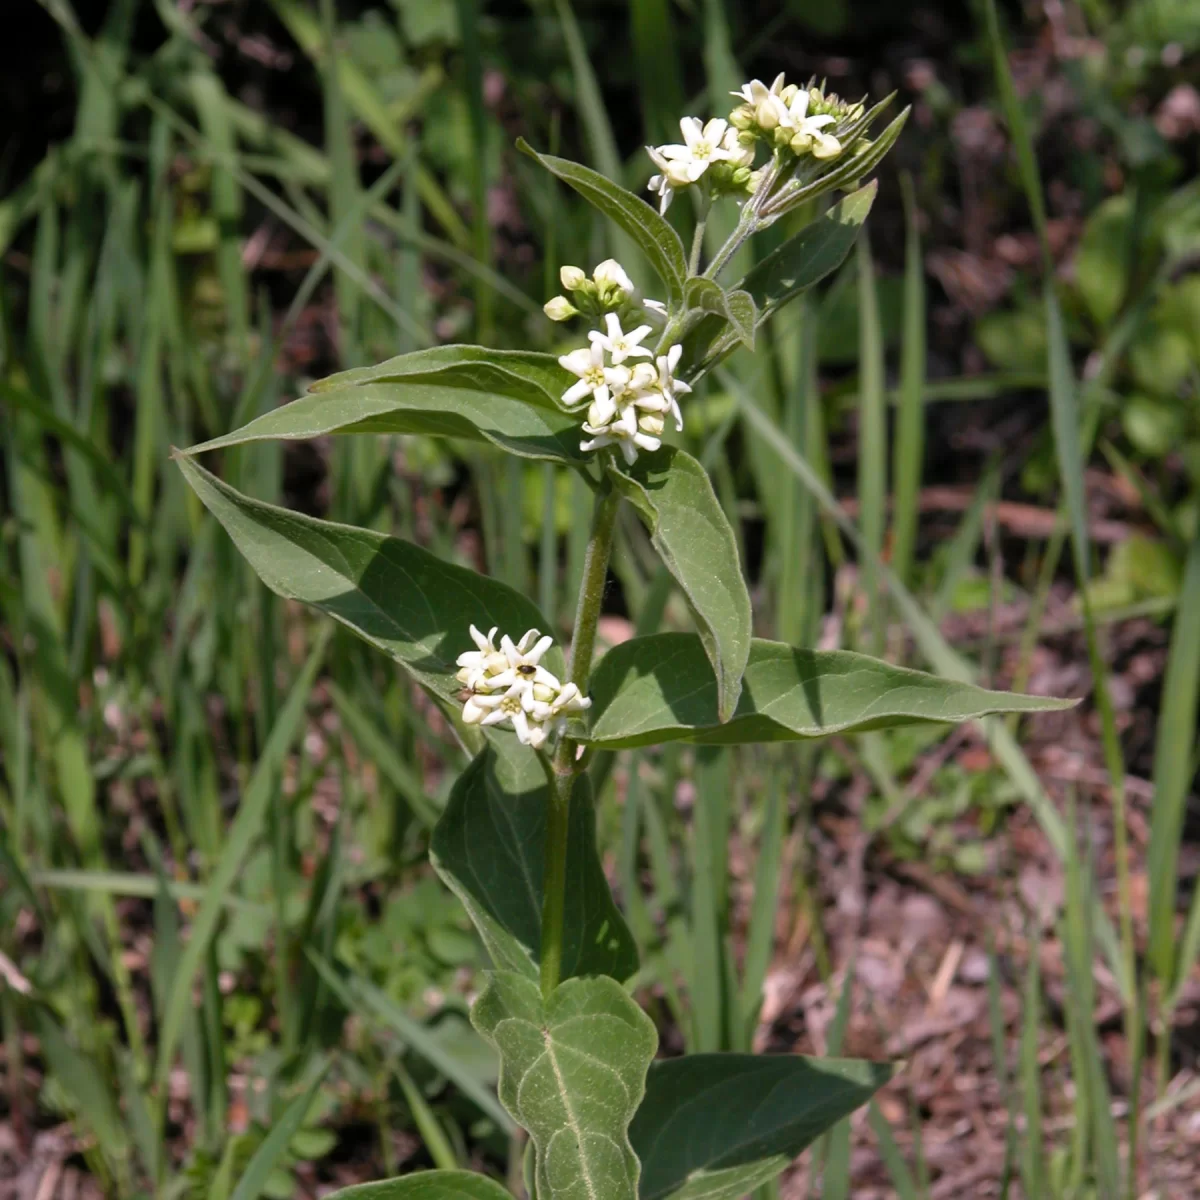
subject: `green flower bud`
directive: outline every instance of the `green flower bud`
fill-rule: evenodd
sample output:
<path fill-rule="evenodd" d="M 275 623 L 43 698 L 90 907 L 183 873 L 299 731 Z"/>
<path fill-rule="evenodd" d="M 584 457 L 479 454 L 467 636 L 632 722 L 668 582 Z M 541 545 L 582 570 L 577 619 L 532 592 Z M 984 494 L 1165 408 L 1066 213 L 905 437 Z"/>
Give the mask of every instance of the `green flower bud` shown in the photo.
<path fill-rule="evenodd" d="M 743 104 L 734 109 L 729 115 L 729 123 L 741 133 L 749 132 L 755 124 L 755 114 L 753 109 L 748 105 Z"/>

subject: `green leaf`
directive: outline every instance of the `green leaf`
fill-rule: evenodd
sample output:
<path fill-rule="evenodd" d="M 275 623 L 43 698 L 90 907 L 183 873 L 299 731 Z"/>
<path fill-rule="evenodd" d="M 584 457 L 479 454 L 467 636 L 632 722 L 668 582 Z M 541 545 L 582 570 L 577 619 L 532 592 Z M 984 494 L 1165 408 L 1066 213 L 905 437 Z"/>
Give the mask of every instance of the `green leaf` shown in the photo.
<path fill-rule="evenodd" d="M 327 1195 L 326 1200 L 511 1200 L 510 1194 L 499 1184 L 484 1175 L 458 1170 L 431 1170 L 417 1172 L 393 1179 L 352 1186 Z"/>
<path fill-rule="evenodd" d="M 377 366 L 344 372 L 314 384 L 307 395 L 266 413 L 237 430 L 189 449 L 190 454 L 269 439 L 306 439 L 329 434 L 422 434 L 489 442 L 521 456 L 576 464 L 582 462 L 578 418 L 562 412 L 557 403 L 571 379 L 552 356 L 525 352 L 492 351 L 470 346 L 444 346 L 399 356 Z"/>
<path fill-rule="evenodd" d="M 893 1074 L 890 1065 L 853 1060 L 817 1059 L 791 1055 L 701 1054 L 654 1063 L 649 1072 L 645 1097 L 630 1128 L 630 1139 L 643 1167 L 638 1198 L 647 1200 L 735 1200 L 775 1177 L 815 1139 L 865 1102 Z"/>
<path fill-rule="evenodd" d="M 522 139 L 517 139 L 517 147 L 571 187 L 633 238 L 654 267 L 666 288 L 668 306 L 674 310 L 682 303 L 687 270 L 687 260 L 683 245 L 673 227 L 647 203 L 597 172 L 569 160 L 537 153 Z"/>
<path fill-rule="evenodd" d="M 487 745 L 456 781 L 444 813 L 433 832 L 430 859 L 442 880 L 460 899 L 478 929 L 497 968 L 537 979 L 540 951 L 545 829 L 550 797 L 545 775 L 534 755 L 510 738 Z M 636 944 L 613 901 L 596 849 L 594 811 L 589 778 L 578 776 L 571 802 L 562 976 L 607 975 L 624 981 L 638 969 Z"/>
<path fill-rule="evenodd" d="M 685 596 L 716 676 L 719 719 L 728 721 L 737 703 L 752 636 L 751 604 L 742 573 L 734 534 L 702 465 L 683 450 L 667 446 L 654 453 L 641 456 L 627 472 L 611 466 L 610 473 L 615 483 L 639 513 L 661 558 Z"/>
<path fill-rule="evenodd" d="M 730 744 L 808 739 L 921 722 L 955 723 L 994 713 L 1051 711 L 1070 707 L 1076 702 L 993 691 L 897 666 L 853 652 L 803 650 L 760 639 L 753 640 L 737 709 L 728 724 L 719 719 L 717 683 L 699 638 L 690 634 L 669 633 L 631 639 L 615 647 L 600 661 L 591 683 L 593 717 L 588 742 L 610 750 L 682 739 L 703 743 Z"/>
<path fill-rule="evenodd" d="M 846 259 L 872 207 L 878 188 L 877 181 L 872 182 L 844 197 L 827 212 L 769 254 L 747 274 L 741 285 L 755 301 L 764 318 L 773 311 L 836 270 Z"/>
<path fill-rule="evenodd" d="M 646 1073 L 659 1042 L 655 1026 L 615 980 L 604 977 L 566 980 L 544 1001 L 536 983 L 512 972 L 493 973 L 472 1009 L 472 1020 L 482 1035 L 496 1047 L 501 1059 L 499 1095 L 507 1110 L 529 1133 L 536 1150 L 535 1175 L 538 1200 L 636 1200 L 640 1165 L 628 1139 L 628 1127 L 643 1097 Z"/>
<path fill-rule="evenodd" d="M 373 531 L 316 519 L 247 497 L 182 455 L 175 459 L 188 482 L 220 522 L 266 586 L 281 596 L 301 601 L 334 618 L 403 665 L 422 684 L 448 702 L 454 699 L 460 686 L 455 679 L 457 654 L 472 647 L 470 624 L 486 629 L 495 625 L 516 639 L 529 627 L 548 628 L 535 605 L 505 584 L 443 561 L 411 543 Z M 555 646 L 545 661 L 553 672 L 562 674 L 561 651 Z"/>
<path fill-rule="evenodd" d="M 729 327 L 740 342 L 753 349 L 758 318 L 757 307 L 753 298 L 748 292 L 739 290 L 728 293 L 711 279 L 697 276 L 688 279 L 685 289 L 685 302 L 688 307 L 721 318 Z"/>

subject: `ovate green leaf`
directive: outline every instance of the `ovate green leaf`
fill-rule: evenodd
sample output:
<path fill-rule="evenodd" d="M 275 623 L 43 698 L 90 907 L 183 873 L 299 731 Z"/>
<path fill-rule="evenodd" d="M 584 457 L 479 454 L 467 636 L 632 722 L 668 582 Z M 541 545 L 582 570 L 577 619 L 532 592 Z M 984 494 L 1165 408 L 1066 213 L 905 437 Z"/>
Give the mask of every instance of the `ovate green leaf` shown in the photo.
<path fill-rule="evenodd" d="M 667 302 L 671 308 L 677 308 L 683 299 L 684 283 L 687 277 L 687 261 L 683 245 L 673 227 L 647 203 L 599 173 L 572 161 L 536 152 L 522 139 L 518 139 L 517 146 L 558 178 L 565 182 L 633 238 L 659 274 L 667 293 Z"/>
<path fill-rule="evenodd" d="M 175 459 L 189 484 L 224 527 L 264 584 L 281 596 L 302 601 L 337 620 L 405 666 L 418 681 L 446 700 L 453 699 L 459 686 L 454 678 L 457 655 L 473 647 L 468 628 L 472 623 L 485 630 L 494 624 L 517 639 L 529 627 L 549 627 L 530 601 L 506 585 L 462 567 L 451 565 L 411 543 L 376 532 L 308 517 L 243 495 L 186 457 Z M 545 661 L 551 670 L 562 674 L 562 654 L 555 646 Z"/>
<path fill-rule="evenodd" d="M 314 385 L 307 395 L 259 417 L 236 431 L 189 449 L 194 453 L 268 439 L 306 439 L 329 434 L 421 434 L 487 441 L 521 456 L 571 463 L 580 463 L 578 418 L 562 412 L 556 404 L 571 379 L 552 356 L 533 353 L 494 351 L 468 346 L 444 346 L 400 356 L 374 367 L 344 372 Z"/>
<path fill-rule="evenodd" d="M 637 509 L 660 556 L 687 599 L 716 678 L 719 718 L 727 721 L 737 703 L 751 640 L 751 606 L 741 569 L 735 537 L 704 468 L 696 459 L 676 447 L 666 446 L 652 454 L 644 454 L 626 471 L 611 469 L 615 484 Z"/>
<path fill-rule="evenodd" d="M 537 978 L 540 953 L 545 824 L 550 801 L 546 778 L 534 755 L 510 737 L 485 748 L 456 781 L 445 811 L 434 830 L 430 857 L 440 877 L 463 902 L 498 968 Z M 623 980 L 635 973 L 639 961 L 634 941 L 614 902 L 596 850 L 594 809 L 588 776 L 580 775 L 571 800 L 562 976 L 607 975 Z"/>
<path fill-rule="evenodd" d="M 863 1061 L 740 1054 L 701 1054 L 654 1063 L 650 1069 L 645 1097 L 630 1128 L 630 1139 L 642 1165 L 639 1200 L 735 1200 L 775 1177 L 815 1139 L 866 1101 L 892 1074 L 891 1066 Z"/>
<path fill-rule="evenodd" d="M 670 633 L 632 639 L 617 646 L 602 659 L 592 679 L 593 718 L 588 742 L 611 749 L 684 739 L 695 742 L 725 744 L 796 740 L 924 722 L 955 723 L 994 713 L 1052 711 L 1072 706 L 1075 702 L 993 691 L 904 668 L 852 652 L 802 650 L 755 638 L 751 647 L 740 698 L 732 719 L 722 724 L 718 710 L 718 684 L 699 637 Z"/>
<path fill-rule="evenodd" d="M 499 1184 L 484 1175 L 455 1170 L 432 1170 L 417 1172 L 393 1179 L 351 1186 L 328 1195 L 327 1200 L 511 1200 L 510 1194 Z"/>
<path fill-rule="evenodd" d="M 605 977 L 567 980 L 544 1003 L 537 983 L 512 972 L 493 973 L 472 1009 L 472 1019 L 480 1033 L 496 1047 L 501 1059 L 499 1095 L 511 1115 L 528 1131 L 535 1147 L 535 1175 L 538 1200 L 636 1200 L 640 1165 L 628 1139 L 628 1126 L 643 1098 L 646 1074 L 659 1042 L 654 1025 L 616 981 Z"/>

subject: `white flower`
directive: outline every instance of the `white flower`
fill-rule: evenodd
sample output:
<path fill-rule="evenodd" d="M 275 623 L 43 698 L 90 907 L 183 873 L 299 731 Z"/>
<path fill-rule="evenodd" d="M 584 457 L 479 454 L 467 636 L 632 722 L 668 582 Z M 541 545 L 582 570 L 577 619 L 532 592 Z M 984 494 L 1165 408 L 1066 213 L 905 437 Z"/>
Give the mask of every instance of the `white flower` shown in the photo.
<path fill-rule="evenodd" d="M 671 347 L 665 356 L 658 356 L 656 363 L 657 367 L 657 386 L 662 396 L 667 402 L 675 421 L 677 430 L 683 430 L 683 422 L 678 403 L 678 397 L 690 393 L 693 389 L 685 381 L 674 379 L 674 372 L 678 365 L 682 354 L 682 346 L 677 344 Z"/>
<path fill-rule="evenodd" d="M 624 405 L 615 417 L 604 424 L 595 426 L 586 422 L 582 428 L 593 437 L 581 443 L 581 450 L 585 452 L 601 449 L 608 446 L 618 446 L 627 464 L 631 465 L 636 461 L 639 449 L 654 451 L 661 447 L 661 439 L 641 429 L 638 409 L 634 401 Z"/>
<path fill-rule="evenodd" d="M 559 357 L 559 363 L 567 370 L 579 377 L 578 382 L 572 385 L 562 394 L 562 402 L 569 407 L 577 405 L 590 395 L 597 400 L 606 400 L 613 392 L 620 393 L 628 381 L 630 370 L 621 366 L 607 367 L 604 363 L 604 348 L 593 341 L 590 347 L 581 348 Z"/>
<path fill-rule="evenodd" d="M 714 162 L 726 160 L 729 156 L 722 143 L 729 123 L 724 118 L 713 118 L 704 125 L 695 117 L 683 117 L 679 123 L 684 139 L 684 144 L 671 144 L 658 147 L 656 151 L 691 183 L 697 181 Z"/>
<path fill-rule="evenodd" d="M 828 114 L 812 116 L 807 116 L 811 95 L 807 89 L 799 89 L 783 111 L 778 125 L 791 134 L 790 143 L 792 150 L 797 153 L 811 152 L 814 157 L 820 159 L 834 158 L 841 153 L 842 147 L 837 138 L 822 131 L 829 125 L 836 123 L 836 118 Z"/>
<path fill-rule="evenodd" d="M 628 293 L 634 292 L 634 286 L 628 275 L 620 264 L 614 259 L 609 258 L 597 265 L 593 273 L 593 278 L 596 284 L 620 289 Z"/>
<path fill-rule="evenodd" d="M 628 357 L 652 357 L 652 350 L 639 344 L 652 330 L 650 325 L 641 325 L 626 334 L 622 329 L 619 317 L 614 313 L 605 314 L 606 334 L 592 330 L 588 335 L 593 347 L 599 346 L 609 354 L 614 365 L 619 365 Z"/>
<path fill-rule="evenodd" d="M 510 725 L 522 743 L 538 748 L 546 741 L 547 731 L 541 723 L 530 724 L 527 709 L 534 703 L 527 689 L 515 683 L 502 694 L 496 693 L 470 696 L 465 703 L 462 716 L 465 723 L 486 726 Z"/>
<path fill-rule="evenodd" d="M 591 699 L 582 695 L 575 683 L 568 683 L 549 699 L 545 700 L 534 699 L 529 715 L 536 721 L 544 725 L 553 725 L 557 732 L 562 732 L 566 725 L 570 715 L 585 711 L 591 706 Z"/>
<path fill-rule="evenodd" d="M 553 637 L 540 635 L 539 629 L 529 629 L 515 645 L 506 634 L 501 640 L 501 651 L 508 663 L 508 670 L 497 676 L 492 682 L 493 687 L 508 686 L 510 682 L 526 691 L 531 690 L 536 683 L 556 689 L 561 686 L 557 677 L 540 665 L 540 660 L 553 643 Z"/>
<path fill-rule="evenodd" d="M 722 142 L 722 148 L 730 165 L 735 168 L 742 167 L 750 167 L 753 163 L 755 155 L 753 144 L 749 145 L 743 145 L 739 138 L 738 130 L 731 126 L 727 129 Z"/>
<path fill-rule="evenodd" d="M 786 110 L 781 98 L 784 87 L 784 74 L 780 73 L 769 88 L 759 80 L 755 79 L 743 85 L 741 89 L 730 94 L 740 99 L 752 110 L 756 123 L 764 130 L 774 129 L 780 122 L 781 109 Z"/>
<path fill-rule="evenodd" d="M 460 654 L 457 659 L 458 670 L 456 678 L 472 690 L 488 686 L 488 676 L 497 676 L 509 668 L 507 656 L 495 647 L 494 640 L 499 628 L 494 626 L 486 636 L 473 624 L 469 627 L 470 635 L 476 646 L 476 650 Z"/>
<path fill-rule="evenodd" d="M 647 184 L 648 190 L 659 196 L 660 213 L 664 213 L 673 199 L 675 190 L 689 186 L 691 181 L 688 177 L 685 164 L 666 159 L 659 148 L 647 146 L 646 151 L 661 173 L 652 176 Z"/>

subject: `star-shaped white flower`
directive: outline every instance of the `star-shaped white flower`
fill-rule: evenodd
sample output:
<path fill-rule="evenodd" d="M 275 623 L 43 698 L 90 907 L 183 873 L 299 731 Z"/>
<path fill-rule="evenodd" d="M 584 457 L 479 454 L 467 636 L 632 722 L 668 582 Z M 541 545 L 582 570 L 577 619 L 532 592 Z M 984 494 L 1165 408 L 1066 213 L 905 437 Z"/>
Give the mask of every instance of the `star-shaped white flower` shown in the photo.
<path fill-rule="evenodd" d="M 515 645 L 506 634 L 501 640 L 501 652 L 507 661 L 508 669 L 496 677 L 493 683 L 494 687 L 507 686 L 510 682 L 529 691 L 537 683 L 556 689 L 561 686 L 559 680 L 549 671 L 540 665 L 540 660 L 553 643 L 552 636 L 541 636 L 538 629 L 529 629 Z"/>
<path fill-rule="evenodd" d="M 627 464 L 631 465 L 636 461 L 639 449 L 654 451 L 661 447 L 661 439 L 640 428 L 639 414 L 635 403 L 624 404 L 614 419 L 603 425 L 597 426 L 585 423 L 582 428 L 593 437 L 581 443 L 581 450 L 587 452 L 611 446 L 618 446 Z"/>
<path fill-rule="evenodd" d="M 669 349 L 666 355 L 659 355 L 656 360 L 657 372 L 657 386 L 675 420 L 677 430 L 683 430 L 683 421 L 677 397 L 691 393 L 692 389 L 690 385 L 674 377 L 674 372 L 678 366 L 682 353 L 682 345 L 676 344 Z"/>
<path fill-rule="evenodd" d="M 496 646 L 494 640 L 499 628 L 494 626 L 486 636 L 473 624 L 469 627 L 470 635 L 478 649 L 460 654 L 456 661 L 459 668 L 455 678 L 473 690 L 487 687 L 489 676 L 497 676 L 509 668 L 507 657 Z"/>
<path fill-rule="evenodd" d="M 569 407 L 577 405 L 590 396 L 598 400 L 606 400 L 614 392 L 619 394 L 629 380 L 629 369 L 622 366 L 606 366 L 604 360 L 604 348 L 594 342 L 588 347 L 578 349 L 560 357 L 559 362 L 565 369 L 578 376 L 578 382 L 570 386 L 562 395 L 562 402 Z"/>
<path fill-rule="evenodd" d="M 663 156 L 660 148 L 647 146 L 646 151 L 659 169 L 659 173 L 652 176 L 647 185 L 647 189 L 658 196 L 660 213 L 665 213 L 673 199 L 676 190 L 689 186 L 691 182 L 684 163 L 672 161 Z"/>
<path fill-rule="evenodd" d="M 774 129 L 779 123 L 781 110 L 787 110 L 781 98 L 785 85 L 785 76 L 780 72 L 769 88 L 761 80 L 755 79 L 743 85 L 741 89 L 730 94 L 740 99 L 753 111 L 754 119 L 762 129 Z"/>
<path fill-rule="evenodd" d="M 834 116 L 827 114 L 811 116 L 807 115 L 811 98 L 810 91 L 800 88 L 785 109 L 778 124 L 791 133 L 791 148 L 798 153 L 809 151 L 818 159 L 834 158 L 841 153 L 842 147 L 837 138 L 824 132 L 826 127 L 837 122 Z"/>
<path fill-rule="evenodd" d="M 652 350 L 639 344 L 653 331 L 650 325 L 641 325 L 626 333 L 622 329 L 619 317 L 614 313 L 607 313 L 604 318 L 607 332 L 591 331 L 588 335 L 593 347 L 599 346 L 608 353 L 614 365 L 619 365 L 629 357 L 652 357 Z"/>
<path fill-rule="evenodd" d="M 714 118 L 703 124 L 695 117 L 683 117 L 679 123 L 684 140 L 684 144 L 670 144 L 658 147 L 658 153 L 690 182 L 696 182 L 714 162 L 725 161 L 729 156 L 722 143 L 729 123 L 724 118 Z"/>
<path fill-rule="evenodd" d="M 506 692 L 470 696 L 465 703 L 462 716 L 465 723 L 492 726 L 509 725 L 522 743 L 539 749 L 546 739 L 549 733 L 540 722 L 530 722 L 527 710 L 533 703 L 529 690 L 515 682 Z"/>
<path fill-rule="evenodd" d="M 582 695 L 575 683 L 567 683 L 548 700 L 540 700 L 535 696 L 530 712 L 533 719 L 546 724 L 555 723 L 561 728 L 570 715 L 585 711 L 591 706 L 591 699 Z"/>

